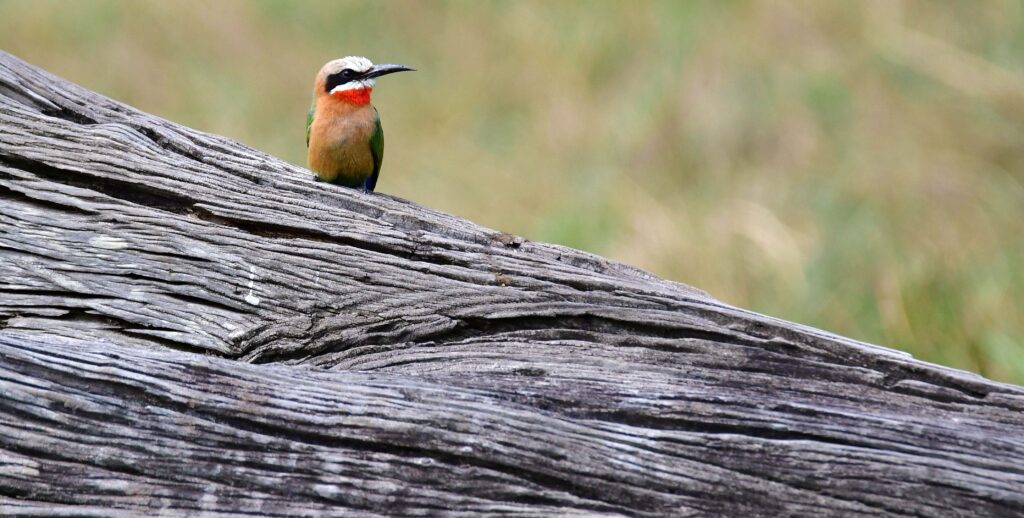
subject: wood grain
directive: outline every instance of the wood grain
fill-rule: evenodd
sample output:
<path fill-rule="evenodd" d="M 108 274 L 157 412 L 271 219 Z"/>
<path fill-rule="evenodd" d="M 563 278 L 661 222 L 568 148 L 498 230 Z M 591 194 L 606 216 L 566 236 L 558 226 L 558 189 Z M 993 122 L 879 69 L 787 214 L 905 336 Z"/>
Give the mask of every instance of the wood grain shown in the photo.
<path fill-rule="evenodd" d="M 590 254 L 497 232 L 398 198 L 315 183 L 310 172 L 224 138 L 192 130 L 132 109 L 0 53 L 0 475 L 0 515 L 375 515 L 492 514 L 527 515 L 1009 515 L 1024 513 L 1024 389 L 911 359 L 905 354 L 728 306 L 696 290 Z M 296 145 L 302 145 L 301 120 L 296 119 Z"/>

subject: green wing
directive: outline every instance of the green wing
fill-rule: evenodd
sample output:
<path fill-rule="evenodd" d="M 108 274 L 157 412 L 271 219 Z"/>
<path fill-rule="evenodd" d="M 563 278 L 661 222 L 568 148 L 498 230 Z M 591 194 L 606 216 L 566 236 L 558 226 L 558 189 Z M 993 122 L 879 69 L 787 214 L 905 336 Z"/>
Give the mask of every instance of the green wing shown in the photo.
<path fill-rule="evenodd" d="M 383 158 L 384 142 L 384 137 L 379 115 L 375 107 L 374 109 L 375 119 L 375 129 L 370 138 L 370 146 L 371 152 L 374 162 L 374 167 L 372 175 L 365 181 L 364 188 L 372 193 L 375 187 L 380 171 Z"/>
<path fill-rule="evenodd" d="M 312 123 L 313 123 L 316 104 L 316 100 L 315 97 L 307 114 L 306 127 L 306 144 L 308 149 L 309 144 L 309 140 L 311 128 Z"/>

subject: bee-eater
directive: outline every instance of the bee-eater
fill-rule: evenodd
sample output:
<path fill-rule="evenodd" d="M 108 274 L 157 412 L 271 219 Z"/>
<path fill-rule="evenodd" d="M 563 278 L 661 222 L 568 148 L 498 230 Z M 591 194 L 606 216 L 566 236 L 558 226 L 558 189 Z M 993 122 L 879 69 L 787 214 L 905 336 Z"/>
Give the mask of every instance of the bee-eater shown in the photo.
<path fill-rule="evenodd" d="M 308 166 L 317 176 L 319 180 L 371 192 L 375 187 L 380 172 L 383 155 L 383 134 L 378 112 L 370 103 L 370 97 L 377 77 L 396 72 L 415 70 L 407 66 L 391 64 L 374 64 L 364 57 L 350 56 L 326 63 L 316 76 L 313 101 L 307 116 L 306 134 Z"/>

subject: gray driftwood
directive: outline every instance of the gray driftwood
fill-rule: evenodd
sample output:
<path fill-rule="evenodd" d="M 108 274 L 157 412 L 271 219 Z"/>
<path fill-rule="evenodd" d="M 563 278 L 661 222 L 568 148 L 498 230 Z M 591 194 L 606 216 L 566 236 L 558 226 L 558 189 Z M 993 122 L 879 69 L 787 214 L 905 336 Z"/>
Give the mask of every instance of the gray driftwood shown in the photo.
<path fill-rule="evenodd" d="M 312 182 L 311 173 L 222 137 L 202 133 L 134 110 L 0 53 L 0 515 L 241 514 L 289 516 L 335 514 L 734 515 L 906 514 L 919 516 L 1024 514 L 1024 390 L 912 359 L 908 355 L 730 307 L 698 291 L 577 250 L 526 241 L 383 194 L 369 195 Z M 301 145 L 301 117 L 296 117 L 296 145 Z"/>

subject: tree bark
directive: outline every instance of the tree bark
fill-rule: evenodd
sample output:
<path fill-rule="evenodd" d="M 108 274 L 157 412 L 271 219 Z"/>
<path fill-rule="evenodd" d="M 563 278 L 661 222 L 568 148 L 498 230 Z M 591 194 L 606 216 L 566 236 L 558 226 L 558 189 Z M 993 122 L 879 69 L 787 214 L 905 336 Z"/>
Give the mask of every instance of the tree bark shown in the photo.
<path fill-rule="evenodd" d="M 1024 514 L 1024 389 L 918 361 L 901 353 L 728 306 L 697 290 L 583 252 L 496 232 L 385 194 L 367 194 L 314 182 L 311 173 L 228 139 L 192 130 L 132 109 L 0 53 L 0 505 L 0 514 L 137 515 L 203 514 L 310 515 L 421 515 L 425 514 L 616 515 Z"/>

